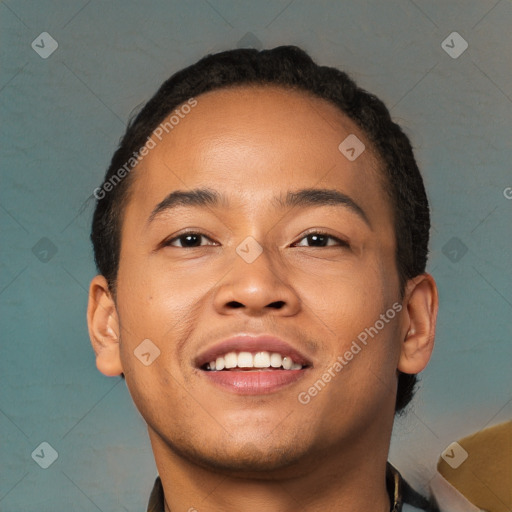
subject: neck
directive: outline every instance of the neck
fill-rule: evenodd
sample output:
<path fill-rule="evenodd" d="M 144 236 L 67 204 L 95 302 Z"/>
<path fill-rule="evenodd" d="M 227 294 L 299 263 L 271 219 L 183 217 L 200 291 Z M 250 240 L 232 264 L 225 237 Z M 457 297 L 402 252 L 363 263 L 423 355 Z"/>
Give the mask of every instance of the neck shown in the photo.
<path fill-rule="evenodd" d="M 174 452 L 157 433 L 149 429 L 149 433 L 166 500 L 166 512 L 186 511 L 211 512 L 234 512 L 242 510 L 246 512 L 295 512 L 299 509 L 305 512 L 317 512 L 325 510 L 349 510 L 353 512 L 389 512 L 391 506 L 386 487 L 386 466 L 391 430 L 383 437 L 381 424 L 380 438 L 371 439 L 365 438 L 324 454 L 317 453 L 292 468 L 255 475 L 227 473 L 202 467 Z"/>

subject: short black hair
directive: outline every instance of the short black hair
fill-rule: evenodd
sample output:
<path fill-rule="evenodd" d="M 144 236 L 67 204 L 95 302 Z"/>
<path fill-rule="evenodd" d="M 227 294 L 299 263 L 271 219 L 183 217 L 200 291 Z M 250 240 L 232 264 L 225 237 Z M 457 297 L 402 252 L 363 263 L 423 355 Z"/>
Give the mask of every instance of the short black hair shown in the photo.
<path fill-rule="evenodd" d="M 407 280 L 425 272 L 428 252 L 430 221 L 429 207 L 423 181 L 409 140 L 398 124 L 394 123 L 387 108 L 381 100 L 361 88 L 344 72 L 338 69 L 316 64 L 306 52 L 295 46 L 280 46 L 270 50 L 236 49 L 207 55 L 194 64 L 179 71 L 166 80 L 138 114 L 130 121 L 108 168 L 102 185 L 94 192 L 97 199 L 93 218 L 91 236 L 97 269 L 107 280 L 111 292 L 115 298 L 116 283 L 120 254 L 123 213 L 130 196 L 131 170 L 136 166 L 139 153 L 153 132 L 171 112 L 191 99 L 209 91 L 245 85 L 272 85 L 305 92 L 328 101 L 352 120 L 365 134 L 382 160 L 382 172 L 393 211 L 396 240 L 396 263 L 402 297 Z M 398 387 L 395 412 L 401 412 L 412 398 L 417 380 L 417 376 L 398 372 Z"/>

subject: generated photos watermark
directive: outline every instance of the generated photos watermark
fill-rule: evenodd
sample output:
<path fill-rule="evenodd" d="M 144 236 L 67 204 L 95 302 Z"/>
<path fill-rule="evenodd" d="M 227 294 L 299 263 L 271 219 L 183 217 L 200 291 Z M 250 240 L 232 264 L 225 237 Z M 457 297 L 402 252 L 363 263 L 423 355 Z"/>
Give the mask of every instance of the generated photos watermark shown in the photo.
<path fill-rule="evenodd" d="M 198 103 L 196 99 L 192 97 L 187 102 L 183 104 L 170 115 L 161 123 L 158 126 L 147 139 L 146 143 L 140 148 L 138 152 L 133 152 L 132 156 L 107 180 L 101 186 L 94 189 L 93 194 L 97 200 L 101 200 L 119 184 L 125 176 L 131 172 L 157 144 L 153 137 L 161 141 L 164 134 L 167 134 L 175 128 L 179 123 Z"/>
<path fill-rule="evenodd" d="M 298 400 L 301 404 L 306 405 L 325 388 L 328 383 L 339 374 L 342 370 L 362 349 L 361 345 L 366 346 L 368 342 L 369 337 L 373 339 L 402 309 L 402 305 L 396 301 L 385 313 L 381 314 L 379 318 L 373 325 L 365 329 L 358 334 L 357 340 L 353 340 L 348 350 L 342 355 L 338 356 L 335 362 L 330 366 L 326 370 L 322 375 L 307 391 L 303 391 L 298 394 Z"/>

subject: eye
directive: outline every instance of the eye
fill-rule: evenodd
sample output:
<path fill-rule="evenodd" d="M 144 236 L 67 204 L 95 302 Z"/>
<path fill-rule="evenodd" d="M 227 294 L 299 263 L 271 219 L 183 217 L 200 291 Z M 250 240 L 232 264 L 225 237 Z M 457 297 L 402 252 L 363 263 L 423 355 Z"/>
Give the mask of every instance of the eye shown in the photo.
<path fill-rule="evenodd" d="M 208 237 L 202 233 L 196 232 L 187 232 L 167 240 L 162 243 L 162 246 L 168 246 L 182 248 L 193 248 L 202 247 L 206 245 L 215 245 L 215 243 Z M 321 231 L 317 231 L 309 233 L 294 244 L 295 246 L 324 247 L 340 246 L 349 247 L 349 243 L 343 240 Z M 310 245 L 306 245 L 303 243 L 298 243 L 306 239 Z M 206 244 L 201 243 L 203 240 L 207 240 L 211 242 Z M 328 243 L 331 241 L 335 243 Z"/>
<path fill-rule="evenodd" d="M 202 233 L 194 232 L 187 232 L 179 235 L 171 239 L 167 240 L 162 243 L 162 246 L 169 246 L 181 248 L 192 248 L 201 247 L 205 245 L 214 245 L 214 243 L 208 244 L 201 244 L 202 238 L 210 241 L 212 240 Z M 182 245 L 176 245 L 175 242 L 178 242 Z"/>
<path fill-rule="evenodd" d="M 349 247 L 349 242 L 345 241 L 321 231 L 315 231 L 309 233 L 300 240 L 306 240 L 311 243 L 310 247 L 324 247 L 336 245 L 345 247 Z M 295 245 L 302 246 L 306 246 L 306 245 L 298 243 L 293 244 Z M 329 244 L 329 240 L 334 241 L 334 244 Z"/>

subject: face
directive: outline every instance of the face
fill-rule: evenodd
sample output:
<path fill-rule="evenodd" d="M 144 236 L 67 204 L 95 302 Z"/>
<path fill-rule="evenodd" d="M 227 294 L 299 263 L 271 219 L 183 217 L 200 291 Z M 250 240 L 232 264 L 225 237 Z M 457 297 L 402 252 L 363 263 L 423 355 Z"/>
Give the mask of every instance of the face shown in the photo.
<path fill-rule="evenodd" d="M 375 435 L 392 424 L 396 391 L 396 375 L 402 328 L 392 212 L 377 158 L 364 134 L 335 107 L 320 99 L 274 87 L 241 87 L 197 96 L 197 105 L 151 148 L 133 172 L 130 199 L 124 214 L 116 303 L 121 367 L 135 404 L 147 422 L 152 441 L 203 466 L 235 471 L 270 471 L 316 463 L 321 455 L 337 453 Z M 348 135 L 355 135 L 367 148 L 352 162 L 337 148 Z M 246 365 L 247 359 L 264 367 L 219 369 L 223 365 Z M 295 367 L 283 370 L 283 356 Z M 216 362 L 216 371 L 208 370 L 208 361 Z M 177 190 L 190 195 L 176 199 Z M 276 367 L 267 367 L 272 357 Z"/>

